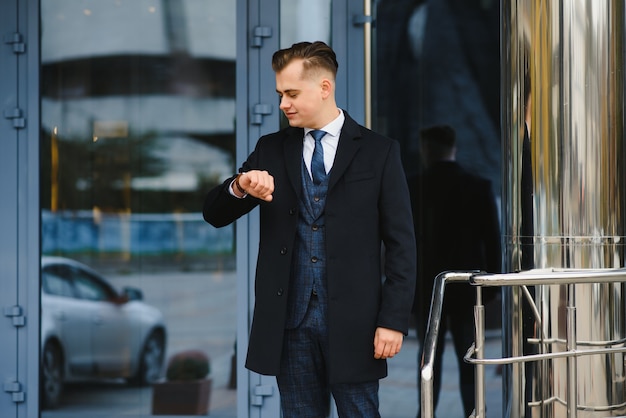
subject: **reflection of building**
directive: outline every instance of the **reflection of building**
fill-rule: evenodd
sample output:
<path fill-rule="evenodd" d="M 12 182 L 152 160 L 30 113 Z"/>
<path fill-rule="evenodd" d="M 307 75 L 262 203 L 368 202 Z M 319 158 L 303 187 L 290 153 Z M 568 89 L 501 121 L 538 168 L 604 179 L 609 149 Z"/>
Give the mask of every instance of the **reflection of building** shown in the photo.
<path fill-rule="evenodd" d="M 48 211 L 42 211 L 42 252 L 46 254 L 118 254 L 131 252 L 135 255 L 149 255 L 167 256 L 189 254 L 202 256 L 229 253 L 233 251 L 234 235 L 234 228 L 224 228 L 218 229 L 207 227 L 200 213 L 175 214 L 101 214 L 93 211 L 61 212 L 53 214 Z"/>
<path fill-rule="evenodd" d="M 155 151 L 149 151 L 150 157 L 161 161 L 163 168 L 158 175 L 133 175 L 128 184 L 131 190 L 191 191 L 200 192 L 202 186 L 230 174 L 233 168 L 235 109 L 235 38 L 231 34 L 235 18 L 235 3 L 224 2 L 217 8 L 209 2 L 185 1 L 143 1 L 119 2 L 113 7 L 107 2 L 84 2 L 77 0 L 69 0 L 61 2 L 42 2 L 42 127 L 47 137 L 55 129 L 59 140 L 83 141 L 87 144 L 112 138 L 141 137 L 154 142 Z M 124 142 L 120 142 L 120 153 L 126 152 Z"/>

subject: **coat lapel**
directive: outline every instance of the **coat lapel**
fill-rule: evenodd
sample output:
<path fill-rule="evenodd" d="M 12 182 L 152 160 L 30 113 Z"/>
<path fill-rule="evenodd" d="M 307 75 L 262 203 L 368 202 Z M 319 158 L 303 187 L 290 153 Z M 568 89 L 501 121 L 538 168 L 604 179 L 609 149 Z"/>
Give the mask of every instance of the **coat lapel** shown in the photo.
<path fill-rule="evenodd" d="M 345 119 L 341 132 L 335 158 L 330 174 L 328 190 L 330 191 L 341 177 L 346 170 L 361 145 L 358 140 L 361 136 L 359 125 L 344 111 Z"/>
<path fill-rule="evenodd" d="M 284 144 L 284 155 L 286 167 L 289 179 L 299 199 L 302 192 L 301 172 L 303 145 L 304 130 L 301 128 L 287 129 L 287 137 Z"/>

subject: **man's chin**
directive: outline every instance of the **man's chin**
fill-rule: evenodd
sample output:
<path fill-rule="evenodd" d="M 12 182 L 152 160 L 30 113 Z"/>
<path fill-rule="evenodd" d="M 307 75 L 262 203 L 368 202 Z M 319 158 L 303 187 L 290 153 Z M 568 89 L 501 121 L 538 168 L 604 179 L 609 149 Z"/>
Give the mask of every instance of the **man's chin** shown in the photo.
<path fill-rule="evenodd" d="M 291 127 L 295 127 L 300 128 L 298 127 L 303 127 L 302 122 L 301 120 L 294 115 L 289 116 L 285 115 L 285 117 Z"/>

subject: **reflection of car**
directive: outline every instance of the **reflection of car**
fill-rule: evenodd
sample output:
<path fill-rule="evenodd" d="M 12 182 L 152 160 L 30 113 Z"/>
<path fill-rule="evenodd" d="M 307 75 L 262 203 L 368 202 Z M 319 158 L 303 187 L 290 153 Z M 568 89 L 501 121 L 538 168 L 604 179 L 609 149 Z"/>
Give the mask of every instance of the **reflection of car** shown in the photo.
<path fill-rule="evenodd" d="M 143 385 L 149 384 L 160 378 L 165 352 L 166 331 L 163 316 L 157 309 L 142 302 L 143 295 L 139 289 L 126 288 L 120 292 L 89 267 L 70 259 L 44 256 L 42 260 L 41 311 L 41 385 L 43 406 L 49 408 L 58 406 L 64 382 L 105 378 L 125 378 L 130 384 Z"/>

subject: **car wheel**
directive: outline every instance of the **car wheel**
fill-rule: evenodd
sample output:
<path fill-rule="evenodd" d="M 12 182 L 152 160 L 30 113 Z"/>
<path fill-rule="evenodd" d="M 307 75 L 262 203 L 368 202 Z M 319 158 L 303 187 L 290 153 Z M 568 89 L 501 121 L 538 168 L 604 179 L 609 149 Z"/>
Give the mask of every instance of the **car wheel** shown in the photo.
<path fill-rule="evenodd" d="M 144 386 L 156 382 L 161 376 L 165 351 L 165 339 L 162 333 L 158 332 L 152 332 L 146 340 L 139 359 L 139 364 L 137 372 L 128 382 L 134 385 Z"/>
<path fill-rule="evenodd" d="M 59 405 L 63 390 L 63 361 L 60 347 L 56 344 L 52 343 L 47 343 L 44 348 L 42 357 L 41 374 L 41 401 L 44 408 L 54 408 Z"/>

